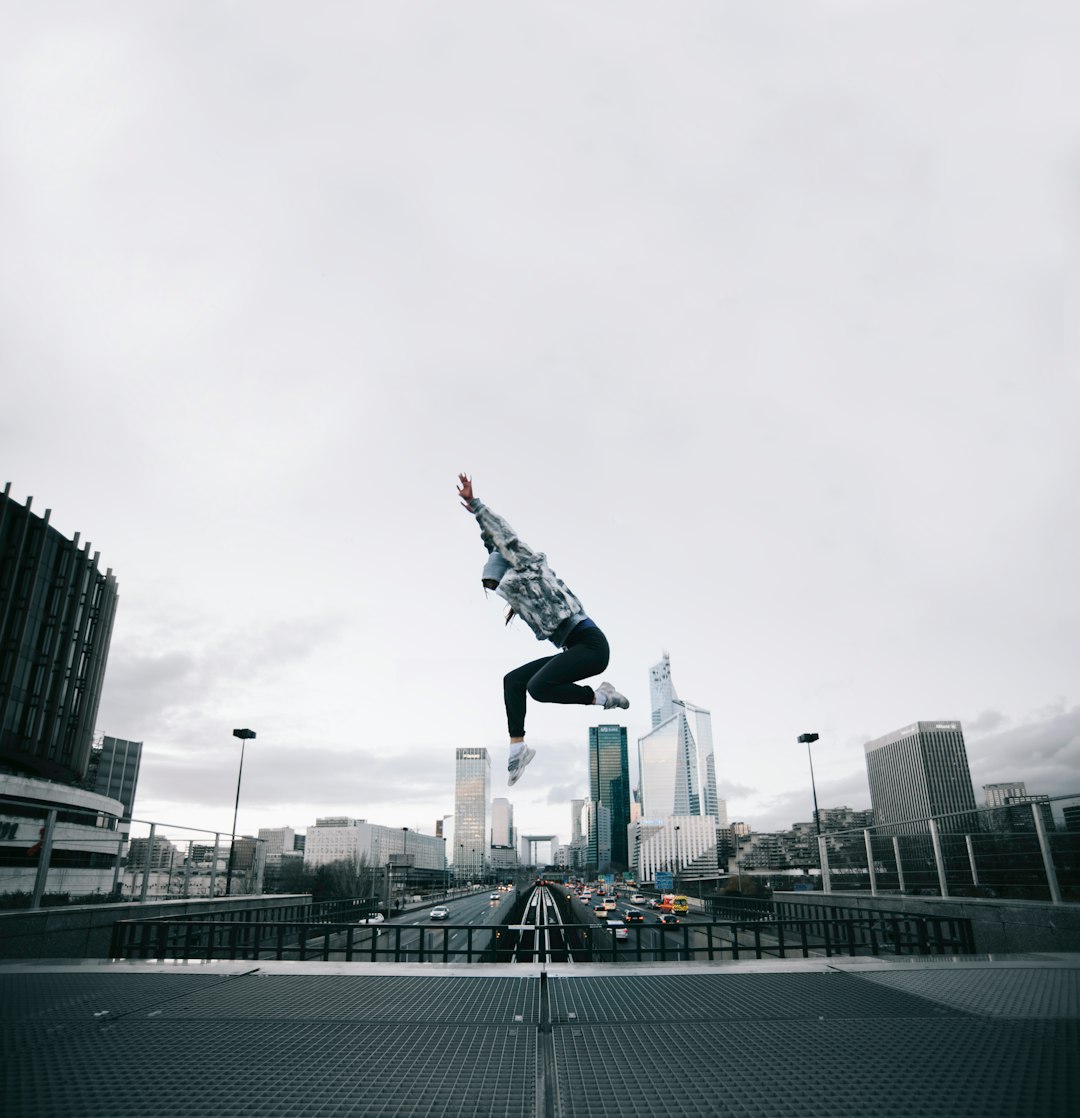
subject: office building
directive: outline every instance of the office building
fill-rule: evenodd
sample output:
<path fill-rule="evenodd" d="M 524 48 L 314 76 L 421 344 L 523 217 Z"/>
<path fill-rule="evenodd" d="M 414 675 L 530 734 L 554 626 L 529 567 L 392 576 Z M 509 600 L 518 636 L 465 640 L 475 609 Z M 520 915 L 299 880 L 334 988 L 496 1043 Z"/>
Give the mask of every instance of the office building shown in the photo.
<path fill-rule="evenodd" d="M 104 735 L 92 750 L 84 784 L 98 794 L 123 802 L 125 820 L 131 820 L 141 762 L 142 742 L 135 742 Z"/>
<path fill-rule="evenodd" d="M 31 498 L 22 506 L 11 497 L 9 482 L 0 496 L 0 769 L 69 784 L 84 781 L 88 766 L 117 602 L 117 585 L 111 569 L 101 573 L 96 552 L 91 555 L 89 543 L 80 548 L 78 532 L 70 541 L 49 525 L 51 509 L 42 518 L 31 512 Z"/>
<path fill-rule="evenodd" d="M 455 817 L 454 830 L 455 848 L 451 853 L 454 863 L 456 876 L 469 878 L 482 876 L 488 860 L 488 848 L 491 825 L 490 789 L 491 785 L 491 765 L 487 748 L 457 748 L 455 776 Z"/>
<path fill-rule="evenodd" d="M 592 873 L 605 873 L 612 871 L 612 833 L 611 814 L 606 805 L 599 801 L 587 800 L 583 808 L 583 827 L 586 839 L 586 869 Z"/>
<path fill-rule="evenodd" d="M 417 870 L 442 871 L 445 867 L 443 839 L 406 828 L 372 824 L 365 820 L 346 817 L 323 817 L 317 819 L 315 825 L 307 828 L 304 850 L 305 867 L 311 868 L 344 860 L 356 863 L 362 860 L 370 867 L 381 867 L 391 864 L 405 864 Z"/>
<path fill-rule="evenodd" d="M 990 808 L 1004 807 L 1009 799 L 1015 797 L 1022 797 L 1026 795 L 1026 782 L 1014 781 L 989 784 L 983 785 L 985 805 Z"/>
<path fill-rule="evenodd" d="M 591 800 L 603 803 L 610 813 L 611 854 L 610 858 L 613 868 L 624 869 L 628 867 L 627 828 L 630 821 L 630 788 L 626 728 L 619 725 L 603 724 L 589 728 L 589 795 Z"/>
<path fill-rule="evenodd" d="M 265 843 L 265 856 L 267 864 L 272 866 L 280 863 L 283 857 L 287 853 L 291 854 L 295 852 L 295 833 L 293 829 L 288 827 L 278 828 L 259 828 L 257 837 Z"/>
<path fill-rule="evenodd" d="M 726 822 L 726 804 L 719 798 L 710 711 L 695 704 L 679 699 L 672 679 L 669 655 L 665 651 L 661 661 L 650 669 L 650 691 L 652 730 L 638 740 L 641 818 L 662 818 L 673 815 L 710 815 Z"/>
<path fill-rule="evenodd" d="M 892 833 L 924 833 L 928 830 L 927 819 L 935 816 L 940 830 L 961 832 L 972 829 L 976 807 L 961 724 L 957 721 L 917 722 L 864 745 L 868 779 L 875 825 L 879 828 L 889 828 Z"/>
<path fill-rule="evenodd" d="M 657 872 L 667 872 L 684 879 L 715 879 L 718 875 L 717 850 L 717 820 L 714 816 L 686 815 L 657 819 L 643 819 L 629 826 L 629 844 L 634 860 L 632 866 L 640 883 L 655 882 Z"/>
<path fill-rule="evenodd" d="M 119 801 L 77 786 L 0 771 L 0 893 L 17 892 L 31 893 L 35 889 L 45 836 L 45 821 L 51 809 L 57 812 L 43 894 L 66 894 L 72 898 L 113 893 L 118 885 L 129 824 L 124 819 L 125 806 Z"/>
<path fill-rule="evenodd" d="M 498 797 L 492 800 L 491 811 L 492 830 L 490 844 L 492 848 L 513 848 L 516 844 L 514 840 L 513 813 L 513 808 L 509 800 L 504 797 Z"/>

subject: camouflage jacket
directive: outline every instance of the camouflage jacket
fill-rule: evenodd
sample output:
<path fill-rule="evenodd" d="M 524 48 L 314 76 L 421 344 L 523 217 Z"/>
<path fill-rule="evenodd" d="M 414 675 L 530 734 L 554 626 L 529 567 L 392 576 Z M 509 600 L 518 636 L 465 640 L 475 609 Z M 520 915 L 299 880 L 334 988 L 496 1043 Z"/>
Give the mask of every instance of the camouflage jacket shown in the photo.
<path fill-rule="evenodd" d="M 549 566 L 545 554 L 531 550 L 508 523 L 474 497 L 469 506 L 480 526 L 483 543 L 489 552 L 498 551 L 510 566 L 501 579 L 496 592 L 510 604 L 515 614 L 523 619 L 539 640 L 550 640 L 560 646 L 573 628 L 586 617 L 581 603 Z"/>

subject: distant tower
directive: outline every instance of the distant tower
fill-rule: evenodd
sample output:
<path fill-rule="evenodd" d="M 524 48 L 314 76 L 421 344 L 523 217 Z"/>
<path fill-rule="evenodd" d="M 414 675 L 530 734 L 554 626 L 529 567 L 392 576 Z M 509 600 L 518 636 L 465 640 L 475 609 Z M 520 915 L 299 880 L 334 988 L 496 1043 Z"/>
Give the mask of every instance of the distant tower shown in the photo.
<path fill-rule="evenodd" d="M 492 800 L 491 823 L 491 847 L 510 848 L 514 847 L 513 836 L 513 808 L 509 800 L 504 797 L 499 797 Z"/>
<path fill-rule="evenodd" d="M 983 785 L 984 796 L 986 806 L 992 808 L 1002 807 L 1006 805 L 1010 798 L 1027 796 L 1025 782 L 1013 781 L 1015 782 L 998 783 Z"/>
<path fill-rule="evenodd" d="M 919 833 L 928 830 L 925 822 L 911 823 L 932 817 L 975 811 L 976 807 L 961 724 L 957 721 L 944 722 L 917 722 L 885 736 L 866 743 L 864 747 L 875 826 L 891 826 L 897 832 Z M 964 830 L 971 825 L 970 818 L 955 814 L 951 819 L 939 820 L 941 830 Z"/>
<path fill-rule="evenodd" d="M 491 806 L 490 795 L 491 773 L 490 757 L 486 748 L 457 748 L 456 753 L 454 845 L 453 852 L 455 871 L 458 875 L 482 874 L 488 859 L 488 845 L 491 828 Z"/>
<path fill-rule="evenodd" d="M 669 654 L 665 652 L 661 661 L 650 669 L 650 685 L 652 730 L 638 740 L 641 819 L 661 819 L 673 816 L 712 815 L 720 819 L 726 816 L 726 806 L 718 796 L 710 710 L 679 699 L 672 680 Z"/>
<path fill-rule="evenodd" d="M 124 807 L 124 820 L 131 820 L 141 762 L 142 742 L 135 742 L 104 735 L 100 749 L 94 749 L 87 776 L 94 792 L 123 802 Z"/>
<path fill-rule="evenodd" d="M 589 728 L 589 760 L 590 800 L 604 804 L 610 814 L 611 844 L 610 860 L 614 867 L 628 868 L 627 830 L 630 820 L 630 790 L 626 728 L 619 725 L 601 725 Z"/>
<path fill-rule="evenodd" d="M 31 499 L 23 507 L 10 496 L 10 482 L 0 494 L 0 762 L 19 772 L 69 784 L 84 780 L 87 772 L 118 596 L 116 581 L 110 568 L 103 574 L 98 567 L 98 552 L 91 556 L 89 543 L 80 549 L 78 532 L 70 541 L 49 525 L 50 509 L 42 518 L 30 512 Z"/>
<path fill-rule="evenodd" d="M 665 651 L 662 656 L 662 660 L 650 669 L 651 723 L 653 730 L 670 718 L 676 713 L 673 702 L 677 698 L 671 677 L 669 654 Z"/>

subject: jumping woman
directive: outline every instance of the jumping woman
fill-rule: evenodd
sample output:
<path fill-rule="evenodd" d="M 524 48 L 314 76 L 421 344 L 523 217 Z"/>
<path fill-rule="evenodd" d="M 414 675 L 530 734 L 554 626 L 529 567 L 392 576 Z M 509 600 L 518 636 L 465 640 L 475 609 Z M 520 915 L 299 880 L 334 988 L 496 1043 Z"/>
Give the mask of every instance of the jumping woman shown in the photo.
<path fill-rule="evenodd" d="M 464 507 L 477 518 L 488 557 L 482 573 L 482 585 L 508 601 L 507 622 L 519 615 L 540 641 L 550 641 L 562 651 L 527 663 L 504 676 L 504 696 L 510 740 L 508 785 L 513 786 L 536 753 L 525 742 L 526 695 L 539 702 L 600 706 L 605 709 L 630 707 L 627 699 L 605 681 L 595 688 L 577 683 L 606 670 L 610 656 L 608 641 L 599 627 L 585 612 L 580 601 L 551 569 L 543 552 L 534 552 L 520 540 L 510 525 L 473 496 L 472 480 L 465 473 L 459 474 L 458 494 Z"/>

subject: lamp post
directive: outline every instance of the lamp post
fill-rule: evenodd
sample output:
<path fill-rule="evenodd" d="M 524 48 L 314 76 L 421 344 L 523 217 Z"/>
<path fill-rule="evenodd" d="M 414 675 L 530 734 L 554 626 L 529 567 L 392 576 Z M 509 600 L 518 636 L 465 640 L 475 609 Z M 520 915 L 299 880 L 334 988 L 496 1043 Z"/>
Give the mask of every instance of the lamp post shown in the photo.
<path fill-rule="evenodd" d="M 678 878 L 681 873 L 682 867 L 679 846 L 679 839 L 680 825 L 674 826 L 675 864 L 675 873 L 673 883 L 674 888 L 678 889 Z"/>
<path fill-rule="evenodd" d="M 234 811 L 234 816 L 226 885 L 226 896 L 231 895 L 231 887 L 234 868 L 235 856 L 236 830 L 245 745 L 247 740 L 256 738 L 256 732 L 250 729 L 233 729 L 233 736 L 241 739 L 241 754 Z"/>
<path fill-rule="evenodd" d="M 819 735 L 815 733 L 804 733 L 799 735 L 797 739 L 798 743 L 806 743 L 808 752 L 814 808 L 814 817 L 818 839 L 820 840 L 821 833 L 820 820 L 812 762 L 811 744 L 819 739 Z M 819 871 L 821 866 L 820 841 L 818 847 L 818 857 Z"/>

